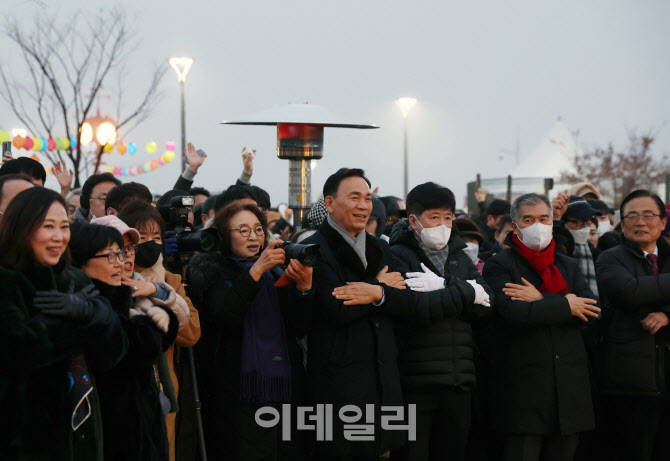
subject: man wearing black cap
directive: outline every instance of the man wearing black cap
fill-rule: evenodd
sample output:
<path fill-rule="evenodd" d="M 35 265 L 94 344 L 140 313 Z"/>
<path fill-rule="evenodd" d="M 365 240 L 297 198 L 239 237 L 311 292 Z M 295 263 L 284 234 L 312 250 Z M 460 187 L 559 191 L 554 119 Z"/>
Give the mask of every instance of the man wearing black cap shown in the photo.
<path fill-rule="evenodd" d="M 569 197 L 568 204 L 562 207 L 562 216 L 557 217 L 555 212 L 555 219 L 561 219 L 574 238 L 575 243 L 572 257 L 577 261 L 580 271 L 587 281 L 592 292 L 598 297 L 598 287 L 596 279 L 595 267 L 591 250 L 588 240 L 592 218 L 596 216 L 602 216 L 601 212 L 594 208 L 582 197 L 573 195 Z"/>

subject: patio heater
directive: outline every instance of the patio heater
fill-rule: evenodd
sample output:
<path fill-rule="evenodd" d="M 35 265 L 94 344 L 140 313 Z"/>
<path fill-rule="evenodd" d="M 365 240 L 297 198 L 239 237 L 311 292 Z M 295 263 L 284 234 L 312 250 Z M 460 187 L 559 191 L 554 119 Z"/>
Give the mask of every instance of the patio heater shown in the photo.
<path fill-rule="evenodd" d="M 250 115 L 244 119 L 220 122 L 221 124 L 236 125 L 277 125 L 277 156 L 281 159 L 289 160 L 289 179 L 288 183 L 289 201 L 289 207 L 294 210 L 294 225 L 298 230 L 311 205 L 311 161 L 321 159 L 323 155 L 324 127 L 341 128 L 372 129 L 380 127 L 374 125 L 341 121 L 338 117 L 320 106 L 307 104 L 289 104 L 273 107 L 267 110 Z"/>

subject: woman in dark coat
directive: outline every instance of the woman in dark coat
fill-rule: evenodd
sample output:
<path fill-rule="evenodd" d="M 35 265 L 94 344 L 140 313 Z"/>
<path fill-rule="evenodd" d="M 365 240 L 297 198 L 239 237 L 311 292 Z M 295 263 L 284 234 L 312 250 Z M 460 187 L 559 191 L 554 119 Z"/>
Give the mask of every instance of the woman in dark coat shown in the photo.
<path fill-rule="evenodd" d="M 110 303 L 120 319 L 129 340 L 128 351 L 122 361 L 114 368 L 97 376 L 103 419 L 105 460 L 155 460 L 166 461 L 169 457 L 165 423 L 159 395 L 161 391 L 156 369 L 154 365 L 160 354 L 170 346 L 176 337 L 178 321 L 175 315 L 169 308 L 154 305 L 144 313 L 132 308 L 132 288 L 121 284 L 122 267 L 126 256 L 123 237 L 116 228 L 92 224 L 74 224 L 72 228 L 72 239 L 70 245 L 74 264 L 79 265 L 94 282 L 95 286 Z"/>
<path fill-rule="evenodd" d="M 190 267 L 191 275 L 190 292 L 199 311 L 202 324 L 202 336 L 197 348 L 201 373 L 199 377 L 203 399 L 203 420 L 208 456 L 212 459 L 276 459 L 281 450 L 291 450 L 288 459 L 300 459 L 305 455 L 300 446 L 279 444 L 281 423 L 273 428 L 261 428 L 255 421 L 255 411 L 264 406 L 277 406 L 283 403 L 299 404 L 298 386 L 303 372 L 300 351 L 295 338 L 304 336 L 310 324 L 312 269 L 292 259 L 284 273 L 295 285 L 275 288 L 275 280 L 281 275 L 286 256 L 283 249 L 277 248 L 278 240 L 265 244 L 266 222 L 264 214 L 254 205 L 231 204 L 217 213 L 215 223 L 222 240 L 220 251 L 195 258 Z"/>
<path fill-rule="evenodd" d="M 70 236 L 66 205 L 62 197 L 49 189 L 37 187 L 18 193 L 4 213 L 0 230 L 0 331 L 2 354 L 0 381 L 0 406 L 5 423 L 0 434 L 0 457 L 5 459 L 56 460 L 103 460 L 103 439 L 98 392 L 94 376 L 118 364 L 126 350 L 127 340 L 120 323 L 109 304 L 94 288 L 86 274 L 70 266 L 67 248 Z"/>

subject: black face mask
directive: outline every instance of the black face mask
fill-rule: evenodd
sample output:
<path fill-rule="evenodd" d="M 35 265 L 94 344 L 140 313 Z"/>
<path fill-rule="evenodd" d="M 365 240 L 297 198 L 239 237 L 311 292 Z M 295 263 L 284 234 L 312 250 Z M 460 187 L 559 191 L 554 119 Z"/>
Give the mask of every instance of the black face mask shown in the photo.
<path fill-rule="evenodd" d="M 152 240 L 151 240 L 138 244 L 137 251 L 135 257 L 135 264 L 142 268 L 150 268 L 154 266 L 160 257 L 162 250 L 162 245 Z"/>
<path fill-rule="evenodd" d="M 385 225 L 385 226 L 382 233 L 388 237 L 390 238 L 391 236 L 392 231 L 396 223 L 395 223 L 388 225 L 389 224 Z"/>

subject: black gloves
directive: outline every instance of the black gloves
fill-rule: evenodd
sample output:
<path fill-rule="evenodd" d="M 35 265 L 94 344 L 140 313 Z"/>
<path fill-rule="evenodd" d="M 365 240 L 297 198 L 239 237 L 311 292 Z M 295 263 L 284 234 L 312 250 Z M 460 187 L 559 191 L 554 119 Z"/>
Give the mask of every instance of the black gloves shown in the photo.
<path fill-rule="evenodd" d="M 74 281 L 71 281 L 68 292 L 64 293 L 54 290 L 36 292 L 33 301 L 35 308 L 40 309 L 44 314 L 67 318 L 76 321 L 86 322 L 91 320 L 95 312 L 94 304 L 90 301 L 99 295 L 99 292 L 92 283 L 76 293 L 74 293 Z"/>

